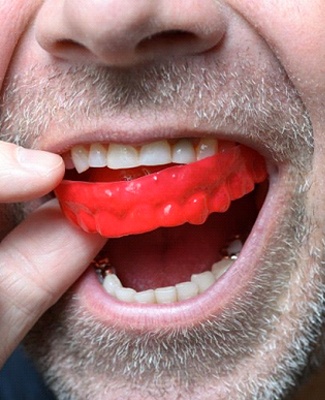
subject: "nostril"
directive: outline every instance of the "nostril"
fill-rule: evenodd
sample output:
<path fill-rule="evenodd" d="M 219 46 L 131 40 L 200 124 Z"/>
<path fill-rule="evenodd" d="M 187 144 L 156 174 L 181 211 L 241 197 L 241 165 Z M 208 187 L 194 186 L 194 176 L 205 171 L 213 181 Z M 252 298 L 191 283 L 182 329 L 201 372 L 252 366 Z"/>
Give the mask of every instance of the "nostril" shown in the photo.
<path fill-rule="evenodd" d="M 122 66 L 132 62 L 137 63 L 144 61 L 143 56 L 148 60 L 156 56 L 163 57 L 170 55 L 185 54 L 189 53 L 194 49 L 203 49 L 197 53 L 205 52 L 207 49 L 200 37 L 196 34 L 185 30 L 174 29 L 172 30 L 166 30 L 149 35 L 138 41 L 137 44 L 133 42 L 134 47 L 125 52 L 126 45 L 122 46 L 118 43 L 114 46 L 112 40 L 106 44 L 98 42 L 96 48 L 93 44 L 90 49 L 84 44 L 76 40 L 62 38 L 52 42 L 50 49 L 51 53 L 62 59 L 68 58 L 77 60 L 84 59 L 85 61 L 95 56 L 99 60 L 103 60 L 104 64 L 106 55 L 111 53 L 110 60 L 111 64 Z"/>
<path fill-rule="evenodd" d="M 156 50 L 168 47 L 172 45 L 173 47 L 184 44 L 193 43 L 198 40 L 198 36 L 193 33 L 185 31 L 175 29 L 175 30 L 162 31 L 146 37 L 139 42 L 136 47 L 136 50 L 143 50 L 156 49 Z"/>
<path fill-rule="evenodd" d="M 69 39 L 59 39 L 57 40 L 51 44 L 51 48 L 50 49 L 51 53 L 57 56 L 57 57 L 65 59 L 69 54 L 69 56 L 74 55 L 78 57 L 80 56 L 89 57 L 89 51 L 86 46 L 83 45 L 83 44 L 73 40 Z"/>
<path fill-rule="evenodd" d="M 163 39 L 170 39 L 186 38 L 191 37 L 196 35 L 193 33 L 181 30 L 178 30 L 174 29 L 176 30 L 171 30 L 158 32 L 145 38 L 144 40 L 148 40 Z"/>
<path fill-rule="evenodd" d="M 83 45 L 73 40 L 69 39 L 64 39 L 60 40 L 57 40 L 54 45 L 54 50 L 59 51 L 73 50 L 82 48 L 82 49 L 86 48 Z"/>

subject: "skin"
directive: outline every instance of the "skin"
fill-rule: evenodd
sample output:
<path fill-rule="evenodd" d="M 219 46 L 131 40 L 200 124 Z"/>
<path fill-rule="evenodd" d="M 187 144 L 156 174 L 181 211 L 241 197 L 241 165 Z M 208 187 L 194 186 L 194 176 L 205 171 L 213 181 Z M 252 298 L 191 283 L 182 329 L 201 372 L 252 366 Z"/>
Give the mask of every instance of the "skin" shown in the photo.
<path fill-rule="evenodd" d="M 111 322 L 106 330 L 70 292 L 36 326 L 29 335 L 28 346 L 36 354 L 44 373 L 52 382 L 59 399 L 71 398 L 60 394 L 60 385 L 75 399 L 130 398 L 271 399 L 286 398 L 310 368 L 322 362 L 323 321 L 322 309 L 325 224 L 324 187 L 322 178 L 325 174 L 324 154 L 325 50 L 325 4 L 320 0 L 274 0 L 182 1 L 162 0 L 157 6 L 146 0 L 135 3 L 131 0 L 43 0 L 0 0 L 0 80 L 2 88 L 0 163 L 0 222 L 2 239 L 0 250 L 0 305 L 2 310 L 0 320 L 0 363 L 4 361 L 45 312 L 76 282 L 106 241 L 98 235 L 89 235 L 70 225 L 61 213 L 55 199 L 33 211 L 43 200 L 36 200 L 53 190 L 63 177 L 64 165 L 60 156 L 55 154 L 74 144 L 95 127 L 110 126 L 111 131 L 123 131 L 118 142 L 147 139 L 153 125 L 158 130 L 197 126 L 195 134 L 200 137 L 204 131 L 225 132 L 225 138 L 253 144 L 279 171 L 271 181 L 275 202 L 282 225 L 266 215 L 263 229 L 266 248 L 260 251 L 259 269 L 265 272 L 266 281 L 250 281 L 265 308 L 244 294 L 246 309 L 239 301 L 236 309 L 247 334 L 242 342 L 229 334 L 219 354 L 225 360 L 218 364 L 212 353 L 207 351 L 204 377 L 190 372 L 198 369 L 197 361 L 187 360 L 176 373 L 171 350 L 166 356 L 170 370 L 166 371 L 159 365 L 147 366 L 143 374 L 128 360 L 114 369 L 109 361 L 128 339 L 134 345 L 132 333 L 114 330 Z M 204 107 L 189 96 L 191 84 L 182 86 L 179 97 L 172 93 L 172 105 L 161 97 L 155 105 L 144 96 L 141 109 L 132 93 L 125 104 L 104 94 L 99 103 L 90 107 L 90 119 L 82 118 L 80 95 L 88 102 L 100 95 L 95 91 L 82 95 L 76 77 L 89 82 L 92 73 L 104 81 L 110 79 L 107 67 L 114 67 L 121 91 L 114 92 L 117 99 L 123 95 L 124 76 L 138 76 L 142 86 L 154 84 L 154 68 L 173 65 L 180 70 L 185 61 L 192 72 L 195 93 L 201 92 Z M 267 89 L 277 86 L 281 90 L 275 96 L 268 92 L 270 102 L 282 101 L 278 111 L 269 111 L 268 130 L 251 121 L 239 123 L 243 110 L 236 111 L 226 126 L 209 110 L 208 101 L 227 95 L 231 73 L 237 73 L 245 91 L 254 86 L 250 75 L 254 74 L 259 89 L 264 81 Z M 213 93 L 203 89 L 197 69 L 204 68 L 211 72 L 212 65 L 225 73 L 227 85 Z M 222 315 L 230 327 L 229 307 L 225 306 L 221 313 L 215 316 L 213 329 L 203 322 L 196 331 L 188 331 L 202 346 L 205 331 L 207 340 L 217 335 Z M 273 120 L 285 121 L 288 114 L 290 124 L 296 117 L 298 134 L 295 139 L 293 128 L 281 135 Z M 178 28 L 191 34 L 165 41 L 151 35 Z M 168 344 L 168 336 L 154 332 L 145 339 L 153 345 Z M 78 95 L 76 101 L 57 96 L 63 88 Z M 100 347 L 89 343 L 89 336 L 95 332 L 102 342 Z M 113 351 L 104 346 L 106 335 L 116 343 Z M 185 341 L 188 348 L 203 357 L 194 344 Z M 143 65 L 149 65 L 149 78 L 144 80 Z M 161 379 L 152 379 L 154 366 L 161 374 Z M 21 144 L 34 150 L 24 150 L 7 141 Z M 182 343 L 183 337 L 174 335 L 175 343 Z M 96 369 L 96 361 L 102 362 L 103 370 Z M 15 202 L 27 202 L 23 207 L 13 206 Z M 53 108 L 58 101 L 62 101 L 60 110 Z M 58 328 L 59 323 L 65 326 L 64 335 Z M 130 366 L 131 376 L 122 368 Z M 94 355 L 95 363 L 89 361 L 89 354 Z M 218 75 L 210 79 L 217 85 Z M 77 350 L 67 344 L 76 342 Z M 169 69 L 172 83 L 176 81 Z M 210 50 L 208 58 L 202 53 Z"/>

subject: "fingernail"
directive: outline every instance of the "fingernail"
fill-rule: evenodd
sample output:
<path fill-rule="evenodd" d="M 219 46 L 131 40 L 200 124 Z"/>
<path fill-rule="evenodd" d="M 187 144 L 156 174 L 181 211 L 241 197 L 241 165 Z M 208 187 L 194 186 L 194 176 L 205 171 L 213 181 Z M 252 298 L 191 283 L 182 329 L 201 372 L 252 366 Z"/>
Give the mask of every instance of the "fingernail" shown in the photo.
<path fill-rule="evenodd" d="M 47 175 L 61 166 L 63 162 L 62 158 L 58 155 L 53 153 L 38 150 L 26 149 L 22 147 L 18 147 L 16 151 L 17 160 L 21 166 L 25 169 L 38 173 L 42 175 Z"/>

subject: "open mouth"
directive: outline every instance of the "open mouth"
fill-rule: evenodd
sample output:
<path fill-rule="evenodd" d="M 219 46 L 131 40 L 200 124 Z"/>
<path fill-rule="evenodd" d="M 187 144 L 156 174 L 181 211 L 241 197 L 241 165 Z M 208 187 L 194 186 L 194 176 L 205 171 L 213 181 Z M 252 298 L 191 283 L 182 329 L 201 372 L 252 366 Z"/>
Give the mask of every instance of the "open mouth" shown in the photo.
<path fill-rule="evenodd" d="M 96 232 L 110 239 L 90 266 L 96 271 L 98 279 L 107 294 L 119 302 L 146 305 L 163 305 L 182 302 L 198 297 L 207 291 L 236 261 L 243 246 L 252 229 L 267 192 L 268 183 L 265 159 L 254 150 L 238 143 L 206 138 L 169 141 L 163 140 L 140 146 L 133 146 L 121 144 L 104 144 L 78 145 L 64 155 L 67 168 L 65 179 L 56 190 L 56 195 L 67 218 L 88 232 Z"/>

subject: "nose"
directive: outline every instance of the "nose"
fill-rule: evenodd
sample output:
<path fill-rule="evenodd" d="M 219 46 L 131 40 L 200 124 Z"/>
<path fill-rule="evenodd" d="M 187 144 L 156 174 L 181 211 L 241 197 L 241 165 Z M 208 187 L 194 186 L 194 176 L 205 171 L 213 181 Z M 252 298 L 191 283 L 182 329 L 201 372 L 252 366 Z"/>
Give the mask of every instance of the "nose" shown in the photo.
<path fill-rule="evenodd" d="M 220 43 L 226 31 L 226 20 L 224 11 L 218 0 L 45 0 L 39 11 L 36 21 L 36 38 L 40 45 L 52 55 L 65 60 L 125 67 L 157 59 L 184 56 L 195 55 L 209 51 Z"/>

